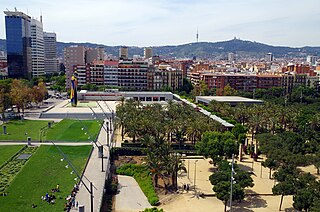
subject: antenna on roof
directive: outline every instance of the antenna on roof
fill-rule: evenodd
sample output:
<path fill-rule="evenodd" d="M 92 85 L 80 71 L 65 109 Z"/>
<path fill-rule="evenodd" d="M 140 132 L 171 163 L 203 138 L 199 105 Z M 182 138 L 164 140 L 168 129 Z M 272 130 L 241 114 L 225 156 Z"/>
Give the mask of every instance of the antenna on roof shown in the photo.
<path fill-rule="evenodd" d="M 40 21 L 42 24 L 42 10 L 40 8 Z"/>

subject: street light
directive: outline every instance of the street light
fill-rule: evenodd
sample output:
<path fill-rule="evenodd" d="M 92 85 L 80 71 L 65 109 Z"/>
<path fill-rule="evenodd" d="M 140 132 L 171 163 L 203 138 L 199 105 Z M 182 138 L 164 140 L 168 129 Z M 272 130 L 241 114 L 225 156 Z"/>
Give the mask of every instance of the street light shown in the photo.
<path fill-rule="evenodd" d="M 235 182 L 233 176 L 235 174 L 234 169 L 234 154 L 232 154 L 232 158 L 231 169 L 231 177 L 230 182 L 231 180 L 230 195 L 230 212 L 232 211 L 232 197 L 233 189 L 233 185 Z"/>
<path fill-rule="evenodd" d="M 196 193 L 196 164 L 198 161 L 197 159 L 195 162 L 194 178 L 194 189 Z"/>
<path fill-rule="evenodd" d="M 83 174 L 82 176 L 86 178 L 90 183 L 90 190 L 88 187 L 84 182 L 80 176 L 71 162 L 58 146 L 57 147 L 53 141 L 50 142 L 57 148 L 59 152 L 63 157 L 63 158 L 59 160 L 61 161 L 62 163 L 65 159 L 68 164 L 64 167 L 66 168 L 71 167 L 73 173 L 75 173 L 77 177 L 73 179 L 76 181 L 79 179 L 85 187 L 87 191 L 88 191 L 90 195 L 91 207 L 91 212 L 93 212 L 93 183 Z"/>

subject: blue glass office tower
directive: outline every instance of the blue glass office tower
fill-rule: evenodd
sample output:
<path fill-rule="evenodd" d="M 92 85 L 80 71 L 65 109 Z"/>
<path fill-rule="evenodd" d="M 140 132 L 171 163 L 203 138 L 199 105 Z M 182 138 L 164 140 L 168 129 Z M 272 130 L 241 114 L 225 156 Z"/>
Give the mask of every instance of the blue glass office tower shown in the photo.
<path fill-rule="evenodd" d="M 31 78 L 32 64 L 31 35 L 31 27 L 30 29 L 31 22 L 31 18 L 27 15 L 21 12 L 15 11 L 5 11 L 6 39 L 7 52 L 8 72 L 8 76 L 11 78 L 24 78 L 29 79 Z"/>

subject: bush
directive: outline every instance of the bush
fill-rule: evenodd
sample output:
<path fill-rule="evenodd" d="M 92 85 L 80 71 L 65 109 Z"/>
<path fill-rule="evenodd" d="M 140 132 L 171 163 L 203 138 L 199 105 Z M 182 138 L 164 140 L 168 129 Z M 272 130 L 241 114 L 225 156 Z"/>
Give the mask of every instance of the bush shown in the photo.
<path fill-rule="evenodd" d="M 150 172 L 147 167 L 143 165 L 131 164 L 126 164 L 117 168 L 116 173 L 118 174 L 130 176 L 134 177 L 135 179 L 138 183 L 141 189 L 146 196 L 150 204 L 153 206 L 157 205 L 159 201 L 159 199 L 154 189 L 152 179 L 150 175 Z"/>

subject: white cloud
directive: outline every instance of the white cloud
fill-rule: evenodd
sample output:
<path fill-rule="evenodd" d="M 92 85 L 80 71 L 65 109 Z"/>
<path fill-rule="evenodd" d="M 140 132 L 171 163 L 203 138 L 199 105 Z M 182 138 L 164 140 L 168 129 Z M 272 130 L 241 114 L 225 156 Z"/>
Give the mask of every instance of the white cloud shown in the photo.
<path fill-rule="evenodd" d="M 231 39 L 235 36 L 246 39 L 277 45 L 299 46 L 308 45 L 320 45 L 320 30 L 317 26 L 320 20 L 318 9 L 320 5 L 320 0 L 307 0 L 303 1 L 297 0 L 231 0 L 227 1 L 221 0 L 160 0 L 156 1 L 144 0 L 81 0 L 77 1 L 65 0 L 47 1 L 33 0 L 0 1 L 1 9 L 7 8 L 12 10 L 16 6 L 19 11 L 28 12 L 34 16 L 39 16 L 42 9 L 45 31 L 56 31 L 59 41 L 86 41 L 100 43 L 108 45 L 133 45 L 144 46 L 177 44 L 194 42 L 197 26 L 199 29 L 200 41 L 214 41 Z M 4 15 L 0 22 L 0 37 L 5 38 Z"/>

